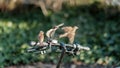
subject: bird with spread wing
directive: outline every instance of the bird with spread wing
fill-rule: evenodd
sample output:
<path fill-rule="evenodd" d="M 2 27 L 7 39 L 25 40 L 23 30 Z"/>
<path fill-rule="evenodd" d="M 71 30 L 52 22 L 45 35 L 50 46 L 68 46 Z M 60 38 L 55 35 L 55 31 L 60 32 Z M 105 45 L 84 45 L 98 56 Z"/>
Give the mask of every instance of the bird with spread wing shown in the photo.
<path fill-rule="evenodd" d="M 79 28 L 76 26 L 73 27 L 69 26 L 65 26 L 67 27 L 63 27 L 62 29 L 64 32 L 64 34 L 59 35 L 59 38 L 67 37 L 69 39 L 69 43 L 72 44 L 73 44 L 75 35 L 76 34 L 76 30 Z"/>
<path fill-rule="evenodd" d="M 53 39 L 55 32 L 58 28 L 64 25 L 64 23 L 63 23 L 61 24 L 60 24 L 56 26 L 55 26 L 47 31 L 46 34 L 47 38 L 49 39 Z"/>

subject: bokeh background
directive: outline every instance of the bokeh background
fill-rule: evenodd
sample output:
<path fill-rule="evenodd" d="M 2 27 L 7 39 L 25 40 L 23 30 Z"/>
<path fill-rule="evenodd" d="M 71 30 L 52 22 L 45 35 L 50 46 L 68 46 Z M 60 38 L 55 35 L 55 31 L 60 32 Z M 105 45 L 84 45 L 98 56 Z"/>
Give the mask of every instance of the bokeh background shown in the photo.
<path fill-rule="evenodd" d="M 19 66 L 20 65 L 30 65 L 34 63 L 40 62 L 44 63 L 57 64 L 59 54 L 53 53 L 41 55 L 40 54 L 36 54 L 26 53 L 26 51 L 25 51 L 29 46 L 30 41 L 37 41 L 37 36 L 40 30 L 46 31 L 55 25 L 59 24 L 64 22 L 66 26 L 68 25 L 72 26 L 77 25 L 79 28 L 75 40 L 80 43 L 84 46 L 88 46 L 92 49 L 89 51 L 81 51 L 79 55 L 74 57 L 70 56 L 65 56 L 63 60 L 64 65 L 65 64 L 71 64 L 71 63 L 91 65 L 97 64 L 105 66 L 111 66 L 109 67 L 119 66 L 120 64 L 120 13 L 120 4 L 119 0 L 0 0 L 0 67 L 2 68 L 11 66 L 15 65 Z M 62 40 L 65 41 L 67 40 Z"/>

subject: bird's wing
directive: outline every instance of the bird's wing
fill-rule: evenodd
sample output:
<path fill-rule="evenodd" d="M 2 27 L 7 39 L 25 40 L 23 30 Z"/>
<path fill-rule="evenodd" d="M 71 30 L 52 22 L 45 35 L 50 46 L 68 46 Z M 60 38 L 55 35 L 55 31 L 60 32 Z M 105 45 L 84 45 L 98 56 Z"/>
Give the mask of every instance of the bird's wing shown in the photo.
<path fill-rule="evenodd" d="M 60 23 L 62 24 L 57 25 L 58 28 L 64 25 L 64 23 Z"/>
<path fill-rule="evenodd" d="M 47 37 L 50 38 L 52 37 L 54 33 L 54 29 L 51 29 L 47 31 L 46 34 Z"/>
<path fill-rule="evenodd" d="M 68 32 L 72 31 L 73 28 L 70 26 L 65 26 L 67 27 L 62 27 L 62 30 L 64 30 L 64 32 Z"/>

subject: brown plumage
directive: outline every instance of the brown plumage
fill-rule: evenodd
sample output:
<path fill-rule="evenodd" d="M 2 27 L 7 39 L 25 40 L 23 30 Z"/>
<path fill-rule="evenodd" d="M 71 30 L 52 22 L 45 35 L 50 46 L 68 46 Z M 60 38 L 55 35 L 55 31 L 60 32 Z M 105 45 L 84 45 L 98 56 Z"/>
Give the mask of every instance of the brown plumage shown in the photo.
<path fill-rule="evenodd" d="M 69 39 L 69 43 L 72 44 L 73 44 L 76 31 L 78 28 L 77 26 L 71 27 L 72 26 L 69 26 L 61 28 L 64 30 L 64 34 L 62 34 L 58 37 L 60 38 L 67 37 Z"/>
<path fill-rule="evenodd" d="M 38 37 L 38 39 L 41 46 L 44 40 L 44 32 L 42 31 L 40 31 Z"/>
<path fill-rule="evenodd" d="M 46 32 L 46 36 L 49 38 L 53 38 L 55 31 L 60 27 L 64 25 L 64 23 L 60 24 L 56 26 L 55 26 Z"/>
<path fill-rule="evenodd" d="M 65 31 L 63 32 L 68 32 L 72 31 L 73 27 L 69 26 L 64 27 L 60 28 Z"/>

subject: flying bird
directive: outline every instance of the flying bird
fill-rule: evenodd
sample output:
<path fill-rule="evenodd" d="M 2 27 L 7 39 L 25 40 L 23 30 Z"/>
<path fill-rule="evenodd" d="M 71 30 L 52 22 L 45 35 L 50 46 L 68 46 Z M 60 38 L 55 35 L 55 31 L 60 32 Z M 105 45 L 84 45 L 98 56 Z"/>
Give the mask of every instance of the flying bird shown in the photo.
<path fill-rule="evenodd" d="M 44 32 L 42 31 L 40 31 L 38 37 L 38 38 L 40 45 L 42 45 L 44 40 Z"/>
<path fill-rule="evenodd" d="M 79 28 L 76 26 L 73 27 L 69 26 L 65 26 L 67 27 L 63 27 L 62 29 L 64 32 L 64 34 L 62 34 L 58 37 L 60 38 L 67 37 L 69 39 L 69 43 L 72 44 L 73 44 L 75 35 L 76 34 L 76 30 Z"/>
<path fill-rule="evenodd" d="M 47 31 L 46 34 L 46 35 L 49 39 L 54 37 L 55 31 L 60 27 L 64 25 L 64 23 L 63 23 L 61 24 L 60 24 L 56 26 L 55 26 Z"/>

